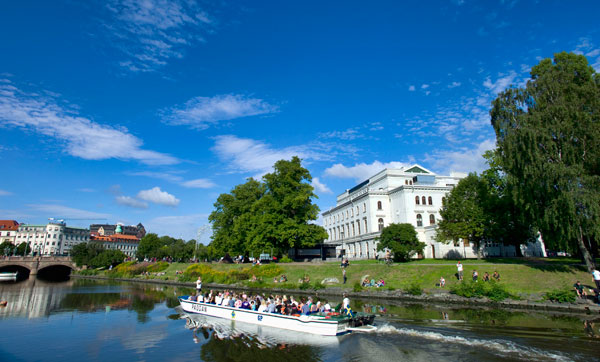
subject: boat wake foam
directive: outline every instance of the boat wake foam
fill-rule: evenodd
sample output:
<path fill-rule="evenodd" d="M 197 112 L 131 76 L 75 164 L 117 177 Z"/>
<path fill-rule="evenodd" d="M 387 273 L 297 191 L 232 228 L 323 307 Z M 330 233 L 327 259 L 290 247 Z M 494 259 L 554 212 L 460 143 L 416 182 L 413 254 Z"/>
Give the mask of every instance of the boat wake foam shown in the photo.
<path fill-rule="evenodd" d="M 517 356 L 523 359 L 538 359 L 562 361 L 571 361 L 572 359 L 558 352 L 554 352 L 544 351 L 536 348 L 528 347 L 506 340 L 489 340 L 450 335 L 446 335 L 438 332 L 424 331 L 408 328 L 397 328 L 388 324 L 378 326 L 376 333 L 399 334 L 418 338 L 422 338 L 447 343 L 451 343 L 474 347 L 483 348 L 504 354 L 508 354 L 512 356 Z"/>

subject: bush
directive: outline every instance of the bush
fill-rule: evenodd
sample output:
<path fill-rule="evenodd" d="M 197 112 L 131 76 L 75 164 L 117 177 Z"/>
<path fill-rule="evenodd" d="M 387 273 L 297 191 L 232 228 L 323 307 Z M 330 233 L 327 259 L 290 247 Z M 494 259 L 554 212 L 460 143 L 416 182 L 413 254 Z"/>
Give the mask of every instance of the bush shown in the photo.
<path fill-rule="evenodd" d="M 279 288 L 284 289 L 299 289 L 298 285 L 294 283 L 288 282 L 286 283 L 279 284 Z"/>
<path fill-rule="evenodd" d="M 301 290 L 307 290 L 311 288 L 311 286 L 309 282 L 303 282 L 299 284 L 298 287 Z"/>
<path fill-rule="evenodd" d="M 95 269 L 84 269 L 86 270 L 81 270 L 76 272 L 76 274 L 81 275 L 97 275 L 98 273 L 99 272 Z"/>
<path fill-rule="evenodd" d="M 315 281 L 313 285 L 313 289 L 316 290 L 324 289 L 327 287 L 321 283 L 322 282 L 316 281 Z"/>
<path fill-rule="evenodd" d="M 504 285 L 501 284 L 492 280 L 488 282 L 472 282 L 474 281 L 463 282 L 455 285 L 450 288 L 451 293 L 468 298 L 477 297 L 475 298 L 487 297 L 494 301 L 501 301 L 507 298 L 517 298 L 505 289 Z"/>
<path fill-rule="evenodd" d="M 257 276 L 258 277 L 266 277 L 271 278 L 279 275 L 283 273 L 283 268 L 275 264 L 266 264 L 268 265 L 263 265 L 255 266 L 250 269 L 251 273 Z"/>
<path fill-rule="evenodd" d="M 423 290 L 418 282 L 412 282 L 408 287 L 404 289 L 405 292 L 415 296 L 421 295 L 423 292 Z"/>
<path fill-rule="evenodd" d="M 294 261 L 287 256 L 283 256 L 279 261 L 281 263 L 290 263 Z"/>
<path fill-rule="evenodd" d="M 576 300 L 576 296 L 573 290 L 566 288 L 561 289 L 556 289 L 546 293 L 543 298 L 545 300 L 549 300 L 554 302 L 565 303 L 574 303 Z"/>
<path fill-rule="evenodd" d="M 146 270 L 148 272 L 160 272 L 168 268 L 169 267 L 169 263 L 164 261 L 161 261 L 154 264 L 148 266 Z"/>
<path fill-rule="evenodd" d="M 358 282 L 355 282 L 353 286 L 353 291 L 355 292 L 359 292 L 363 290 L 363 289 L 362 285 Z"/>
<path fill-rule="evenodd" d="M 138 263 L 135 261 L 128 261 L 130 262 L 125 262 L 118 265 L 110 271 L 106 271 L 108 276 L 114 278 L 127 278 L 135 276 L 141 274 L 147 270 L 148 264 L 146 263 Z"/>

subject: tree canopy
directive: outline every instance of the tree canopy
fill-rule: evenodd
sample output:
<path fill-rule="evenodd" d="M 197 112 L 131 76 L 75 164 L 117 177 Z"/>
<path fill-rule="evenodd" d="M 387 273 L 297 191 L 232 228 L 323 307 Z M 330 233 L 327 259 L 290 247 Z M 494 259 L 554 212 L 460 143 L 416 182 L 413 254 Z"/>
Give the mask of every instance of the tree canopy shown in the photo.
<path fill-rule="evenodd" d="M 553 59 L 544 59 L 531 70 L 531 78 L 524 87 L 507 89 L 494 100 L 491 112 L 491 120 L 497 138 L 499 162 L 514 190 L 513 199 L 534 227 L 542 233 L 546 245 L 551 248 L 579 252 L 589 269 L 594 267 L 592 253 L 597 251 L 597 242 L 600 230 L 600 78 L 584 56 L 564 52 L 555 55 Z"/>
<path fill-rule="evenodd" d="M 413 225 L 408 223 L 396 224 L 392 223 L 382 229 L 380 236 L 375 240 L 378 240 L 377 250 L 381 251 L 387 249 L 391 251 L 395 261 L 408 261 L 413 256 L 418 253 L 422 253 L 426 245 L 426 244 L 418 240 L 417 233 Z"/>
<path fill-rule="evenodd" d="M 317 219 L 319 208 L 312 201 L 316 196 L 310 183 L 312 178 L 308 170 L 302 167 L 300 159 L 295 156 L 290 160 L 280 160 L 275 163 L 273 172 L 263 176 L 262 182 L 249 177 L 246 183 L 238 185 L 229 193 L 220 195 L 214 205 L 215 209 L 209 217 L 213 230 L 211 246 L 219 253 L 245 254 L 251 252 L 259 253 L 273 248 L 277 254 L 285 253 L 289 248 L 312 246 L 326 238 L 327 234 L 323 228 L 309 222 Z"/>
<path fill-rule="evenodd" d="M 81 243 L 72 247 L 71 254 L 72 259 L 78 266 L 86 265 L 93 268 L 108 267 L 111 265 L 116 265 L 122 262 L 126 257 L 124 253 L 119 250 L 105 250 L 101 244 L 96 242 L 90 242 L 86 243 Z"/>
<path fill-rule="evenodd" d="M 154 258 L 159 259 L 168 258 L 179 261 L 188 260 L 194 258 L 194 249 L 196 245 L 195 239 L 187 242 L 181 239 L 176 239 L 169 236 L 163 236 L 159 237 L 156 233 L 148 233 L 141 239 L 137 251 L 136 256 L 139 260 L 146 258 Z M 197 252 L 195 256 L 200 256 Z"/>

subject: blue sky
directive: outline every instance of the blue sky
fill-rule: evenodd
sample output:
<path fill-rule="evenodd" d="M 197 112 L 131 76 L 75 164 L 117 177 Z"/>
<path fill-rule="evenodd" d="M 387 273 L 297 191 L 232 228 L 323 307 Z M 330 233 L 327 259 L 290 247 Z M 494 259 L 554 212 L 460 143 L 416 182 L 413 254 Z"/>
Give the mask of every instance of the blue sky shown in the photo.
<path fill-rule="evenodd" d="M 275 160 L 299 155 L 311 173 L 322 212 L 334 205 L 337 194 L 386 167 L 418 163 L 438 173 L 481 171 L 484 166 L 481 154 L 495 145 L 488 112 L 495 95 L 510 85 L 524 84 L 531 66 L 559 51 L 575 51 L 586 55 L 595 68 L 600 71 L 600 3 L 585 1 L 400 1 L 208 2 L 152 0 L 69 1 L 6 1 L 0 3 L 0 159 L 3 168 L 0 183 L 0 218 L 32 223 L 45 222 L 48 217 L 67 218 L 68 225 L 85 226 L 95 222 L 144 223 L 150 231 L 190 239 L 207 220 L 217 196 L 252 176 L 259 177 L 270 170 Z"/>

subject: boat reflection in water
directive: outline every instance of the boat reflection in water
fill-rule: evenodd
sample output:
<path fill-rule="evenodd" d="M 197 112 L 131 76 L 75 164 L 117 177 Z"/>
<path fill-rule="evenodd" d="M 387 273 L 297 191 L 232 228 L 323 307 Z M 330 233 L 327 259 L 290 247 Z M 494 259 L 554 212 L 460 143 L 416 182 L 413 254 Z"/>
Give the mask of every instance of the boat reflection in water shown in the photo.
<path fill-rule="evenodd" d="M 239 360 L 282 361 L 321 361 L 322 348 L 337 348 L 341 337 L 331 336 L 321 336 L 312 334 L 267 327 L 249 323 L 196 314 L 190 315 L 184 314 L 180 317 L 186 319 L 185 327 L 193 332 L 193 339 L 195 343 L 203 343 L 201 347 L 201 359 L 207 361 Z"/>

